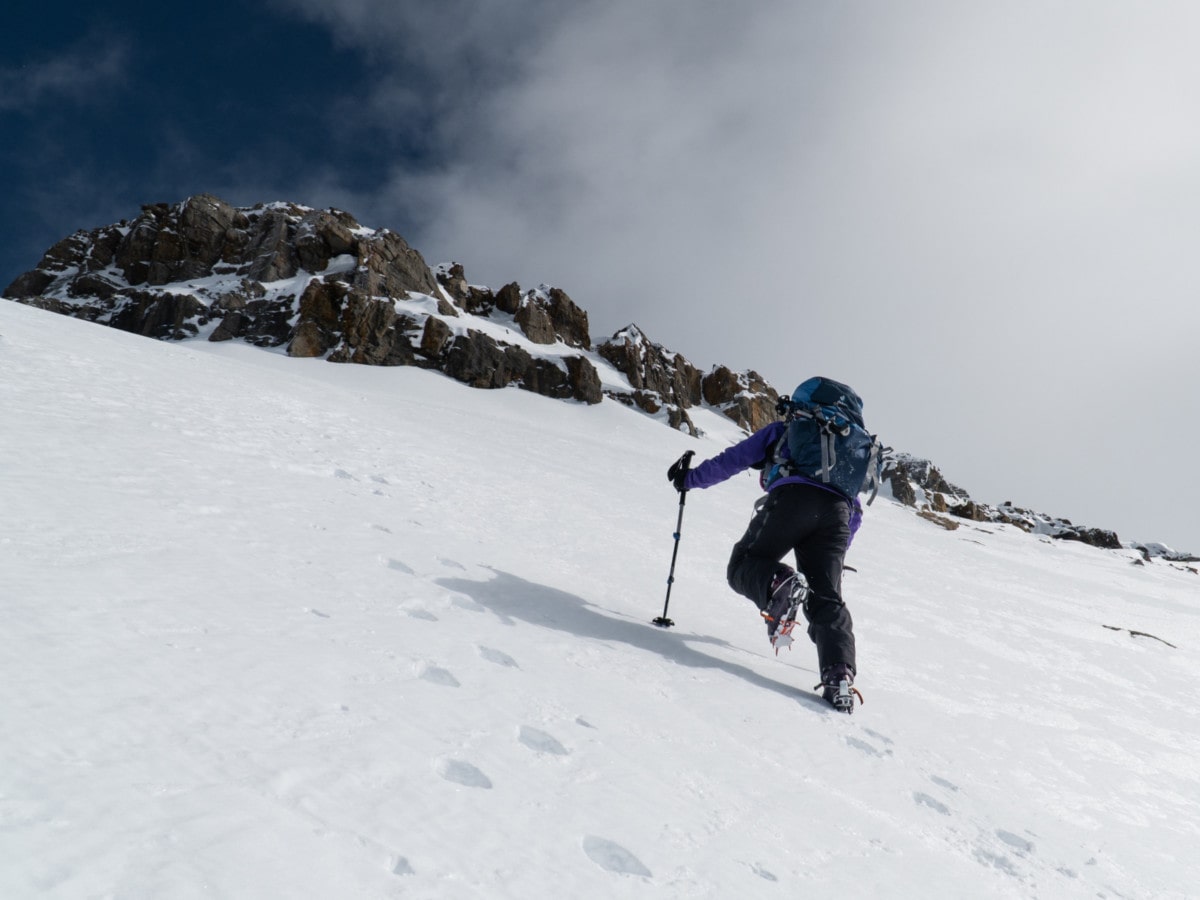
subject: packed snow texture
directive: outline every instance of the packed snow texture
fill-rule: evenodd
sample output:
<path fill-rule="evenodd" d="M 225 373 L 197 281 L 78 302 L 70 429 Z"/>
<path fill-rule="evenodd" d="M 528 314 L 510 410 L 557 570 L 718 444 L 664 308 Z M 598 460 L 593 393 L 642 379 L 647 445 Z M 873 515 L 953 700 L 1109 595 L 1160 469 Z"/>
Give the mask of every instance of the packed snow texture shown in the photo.
<path fill-rule="evenodd" d="M 1200 578 L 1185 568 L 987 524 L 946 532 L 883 497 L 871 509 L 850 553 L 845 593 L 856 622 L 863 706 L 851 717 L 835 714 L 810 690 L 818 677 L 807 639 L 776 658 L 753 606 L 726 588 L 723 565 L 758 492 L 751 475 L 687 497 L 668 631 L 648 623 L 661 613 L 678 503 L 664 471 L 687 448 L 706 458 L 740 436 L 718 413 L 694 411 L 706 437 L 697 442 L 611 400 L 594 406 L 546 400 L 523 390 L 475 391 L 428 370 L 328 365 L 234 344 L 163 344 L 12 303 L 0 303 L 0 616 L 0 709 L 0 896 L 7 898 L 387 898 L 1194 897 L 1200 836 Z"/>

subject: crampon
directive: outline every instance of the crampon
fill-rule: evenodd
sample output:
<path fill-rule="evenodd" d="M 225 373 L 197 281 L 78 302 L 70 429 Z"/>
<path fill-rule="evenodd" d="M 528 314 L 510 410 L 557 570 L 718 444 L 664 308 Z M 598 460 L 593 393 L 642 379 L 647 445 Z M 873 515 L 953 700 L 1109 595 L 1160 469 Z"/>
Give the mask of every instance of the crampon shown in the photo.
<path fill-rule="evenodd" d="M 796 623 L 796 617 L 797 607 L 792 607 L 769 637 L 777 656 L 780 649 L 789 649 L 794 641 L 792 633 Z"/>
<path fill-rule="evenodd" d="M 860 706 L 865 703 L 862 693 L 852 684 L 852 677 L 847 674 L 839 674 L 836 681 L 824 681 L 814 686 L 814 690 L 820 691 L 824 700 L 830 704 L 836 711 L 852 714 L 855 706 L 855 698 Z"/>

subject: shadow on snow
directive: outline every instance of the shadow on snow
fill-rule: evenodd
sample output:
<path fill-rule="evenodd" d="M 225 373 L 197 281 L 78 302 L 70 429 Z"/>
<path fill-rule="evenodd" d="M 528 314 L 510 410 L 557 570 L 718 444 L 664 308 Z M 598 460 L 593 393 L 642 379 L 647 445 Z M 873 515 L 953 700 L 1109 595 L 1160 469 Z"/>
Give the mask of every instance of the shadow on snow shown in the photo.
<path fill-rule="evenodd" d="M 492 569 L 497 577 L 483 582 L 461 578 L 441 578 L 434 581 L 440 586 L 470 598 L 500 618 L 503 624 L 514 625 L 516 620 L 560 631 L 591 640 L 620 643 L 657 654 L 682 666 L 723 671 L 753 685 L 811 705 L 825 712 L 825 704 L 815 695 L 796 686 L 768 678 L 748 667 L 703 653 L 691 644 L 704 643 L 736 649 L 725 640 L 709 636 L 686 635 L 609 614 L 579 597 L 561 590 L 532 582 L 508 573 Z"/>

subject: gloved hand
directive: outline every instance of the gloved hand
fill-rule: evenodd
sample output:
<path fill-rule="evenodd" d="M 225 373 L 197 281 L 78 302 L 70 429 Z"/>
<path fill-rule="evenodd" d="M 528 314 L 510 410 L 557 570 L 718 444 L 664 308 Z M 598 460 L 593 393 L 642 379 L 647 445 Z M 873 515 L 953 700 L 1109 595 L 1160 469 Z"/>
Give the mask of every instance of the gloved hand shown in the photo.
<path fill-rule="evenodd" d="M 682 493 L 686 491 L 685 483 L 687 474 L 690 469 L 690 461 L 695 452 L 689 450 L 682 455 L 679 459 L 672 464 L 668 470 L 667 476 L 677 490 Z"/>

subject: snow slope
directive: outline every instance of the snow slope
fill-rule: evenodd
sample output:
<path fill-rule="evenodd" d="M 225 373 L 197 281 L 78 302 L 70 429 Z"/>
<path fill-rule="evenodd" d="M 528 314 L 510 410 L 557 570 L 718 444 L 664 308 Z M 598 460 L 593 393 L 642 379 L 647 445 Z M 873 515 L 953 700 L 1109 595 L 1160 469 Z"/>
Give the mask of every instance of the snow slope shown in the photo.
<path fill-rule="evenodd" d="M 750 475 L 688 497 L 668 632 L 647 624 L 661 609 L 677 508 L 664 468 L 686 448 L 707 457 L 738 436 L 730 423 L 698 409 L 699 443 L 609 400 L 593 408 L 513 390 L 477 391 L 425 370 L 354 367 L 291 358 L 238 344 L 164 344 L 11 303 L 0 304 L 0 685 L 0 898 L 385 898 L 1188 897 L 1200 881 L 1200 716 L 1195 677 L 1200 659 L 1200 578 L 1183 568 L 992 526 L 943 531 L 886 499 L 874 504 L 850 554 L 846 591 L 857 625 L 864 706 L 847 718 L 818 703 L 811 646 L 773 657 L 753 607 L 723 585 L 724 562 L 758 492 Z"/>

